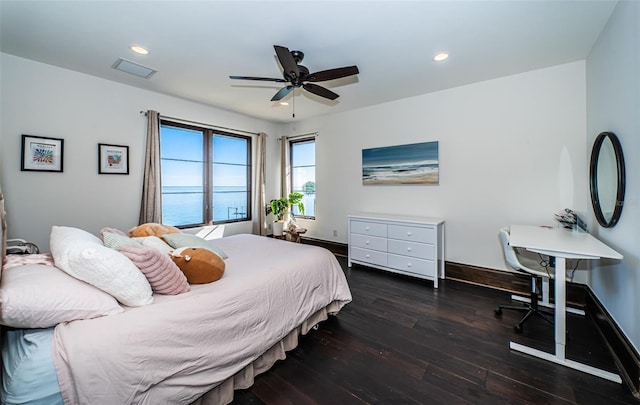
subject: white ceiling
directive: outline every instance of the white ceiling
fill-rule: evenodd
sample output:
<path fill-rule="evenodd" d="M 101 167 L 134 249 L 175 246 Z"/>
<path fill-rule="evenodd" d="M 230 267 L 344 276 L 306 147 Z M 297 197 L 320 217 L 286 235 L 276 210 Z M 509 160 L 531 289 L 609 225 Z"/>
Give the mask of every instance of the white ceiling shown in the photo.
<path fill-rule="evenodd" d="M 585 59 L 616 5 L 615 1 L 575 0 L 421 1 L 112 1 L 0 0 L 0 44 L 3 52 L 151 90 L 277 122 L 292 122 L 292 105 L 282 106 L 270 100 L 280 87 L 278 83 L 230 80 L 229 75 L 282 77 L 272 45 L 280 45 L 306 53 L 303 63 L 311 72 L 357 64 L 361 73 L 355 77 L 318 83 L 341 95 L 336 101 L 331 102 L 298 89 L 295 93 L 295 120 L 358 108 L 539 68 Z M 110 68 L 121 57 L 158 70 L 150 79 L 142 79 Z M 133 44 L 143 45 L 151 52 L 147 56 L 137 55 L 128 49 Z M 447 61 L 438 63 L 431 58 L 442 50 L 451 54 Z"/>

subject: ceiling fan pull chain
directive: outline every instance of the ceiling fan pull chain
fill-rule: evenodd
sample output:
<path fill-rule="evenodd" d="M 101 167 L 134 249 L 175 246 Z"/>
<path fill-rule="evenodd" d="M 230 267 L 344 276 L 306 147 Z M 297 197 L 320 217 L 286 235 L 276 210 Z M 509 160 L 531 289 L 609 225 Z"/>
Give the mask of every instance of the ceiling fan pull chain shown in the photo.
<path fill-rule="evenodd" d="M 292 118 L 295 118 L 295 88 L 294 91 L 292 93 L 292 108 L 293 112 L 292 114 Z"/>

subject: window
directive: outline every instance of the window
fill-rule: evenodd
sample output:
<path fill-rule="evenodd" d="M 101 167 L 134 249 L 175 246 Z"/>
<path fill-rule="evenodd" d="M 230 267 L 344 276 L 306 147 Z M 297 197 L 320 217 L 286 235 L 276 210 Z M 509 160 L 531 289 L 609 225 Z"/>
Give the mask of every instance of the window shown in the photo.
<path fill-rule="evenodd" d="M 224 223 L 251 220 L 250 207 L 251 138 L 168 121 L 161 121 L 160 133 L 161 153 L 162 213 L 163 223 L 175 226 L 201 225 L 209 222 Z"/>
<path fill-rule="evenodd" d="M 291 179 L 292 192 L 299 192 L 303 194 L 304 214 L 303 218 L 315 219 L 316 212 L 315 209 L 316 194 L 315 171 L 315 138 L 295 140 L 290 141 Z M 294 207 L 294 215 L 301 216 L 297 207 Z"/>

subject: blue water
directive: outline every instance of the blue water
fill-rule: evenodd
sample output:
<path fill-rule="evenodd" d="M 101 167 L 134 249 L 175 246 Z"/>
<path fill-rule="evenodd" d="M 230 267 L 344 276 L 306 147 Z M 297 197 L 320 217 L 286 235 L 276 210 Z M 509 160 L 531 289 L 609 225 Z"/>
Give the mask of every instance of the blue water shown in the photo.
<path fill-rule="evenodd" d="M 203 216 L 203 202 L 204 196 L 202 187 L 180 186 L 166 186 L 162 188 L 162 209 L 163 213 L 162 220 L 164 224 L 177 226 L 184 225 L 202 224 L 206 222 Z M 215 186 L 213 192 L 213 221 L 223 221 L 247 218 L 247 193 L 242 187 L 226 186 Z"/>
<path fill-rule="evenodd" d="M 176 226 L 187 225 L 198 225 L 206 222 L 203 217 L 203 191 L 201 187 L 181 186 L 164 186 L 162 190 L 162 196 L 163 224 Z M 214 207 L 213 212 L 215 222 L 241 219 L 247 219 L 246 194 L 242 187 L 226 186 L 216 186 L 214 190 L 213 201 Z M 315 216 L 315 193 L 304 194 L 303 201 L 305 208 L 305 216 Z"/>

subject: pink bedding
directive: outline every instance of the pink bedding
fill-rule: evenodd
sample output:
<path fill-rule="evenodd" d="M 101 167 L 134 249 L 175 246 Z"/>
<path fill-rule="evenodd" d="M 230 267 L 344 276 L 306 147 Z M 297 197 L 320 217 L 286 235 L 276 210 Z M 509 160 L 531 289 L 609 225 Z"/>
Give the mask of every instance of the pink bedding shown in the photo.
<path fill-rule="evenodd" d="M 121 314 L 57 325 L 54 336 L 53 356 L 65 404 L 189 404 L 252 362 L 313 314 L 332 303 L 336 312 L 352 299 L 343 271 L 334 256 L 326 249 L 251 235 L 236 235 L 214 241 L 228 254 L 225 275 L 213 284 L 193 285 L 190 292 L 175 296 L 155 295 L 153 305 L 127 309 Z"/>

